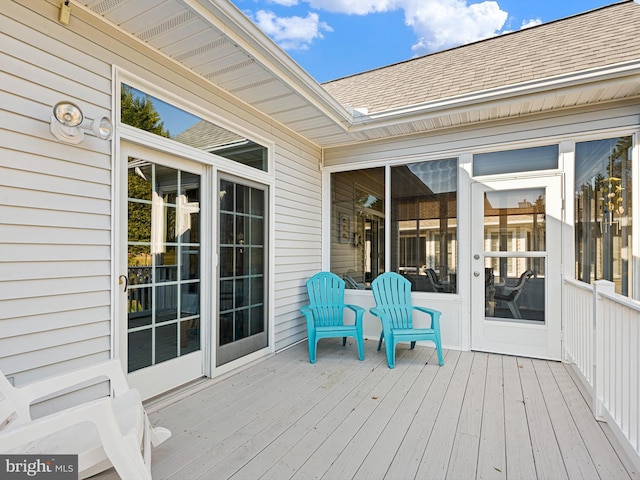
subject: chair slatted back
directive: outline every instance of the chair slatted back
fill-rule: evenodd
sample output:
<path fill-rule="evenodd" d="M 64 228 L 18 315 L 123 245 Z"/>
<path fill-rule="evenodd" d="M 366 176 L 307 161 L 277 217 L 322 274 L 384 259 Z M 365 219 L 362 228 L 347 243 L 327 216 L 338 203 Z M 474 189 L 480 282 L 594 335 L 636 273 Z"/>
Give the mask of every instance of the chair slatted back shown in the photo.
<path fill-rule="evenodd" d="M 343 326 L 344 295 L 345 287 L 345 282 L 336 275 L 330 272 L 319 272 L 313 276 L 307 281 L 306 286 L 309 299 L 309 305 L 313 312 L 313 316 L 317 327 Z"/>
<path fill-rule="evenodd" d="M 372 289 L 377 308 L 382 309 L 389 314 L 392 322 L 393 328 L 412 328 L 411 299 L 411 282 L 398 273 L 392 272 L 385 272 L 377 277 L 371 284 Z"/>

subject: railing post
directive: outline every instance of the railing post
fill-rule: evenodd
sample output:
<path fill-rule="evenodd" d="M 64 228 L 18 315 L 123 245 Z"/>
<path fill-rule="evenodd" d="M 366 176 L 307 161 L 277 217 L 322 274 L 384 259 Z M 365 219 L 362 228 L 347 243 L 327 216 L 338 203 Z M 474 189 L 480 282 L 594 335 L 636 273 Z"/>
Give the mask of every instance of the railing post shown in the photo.
<path fill-rule="evenodd" d="M 594 361 L 593 368 L 593 413 L 596 419 L 600 421 L 604 421 L 603 412 L 603 401 L 605 393 L 604 388 L 604 381 L 606 357 L 606 347 L 604 336 L 604 308 L 602 299 L 599 293 L 615 293 L 615 284 L 606 280 L 599 280 L 594 282 L 593 295 L 593 357 Z"/>

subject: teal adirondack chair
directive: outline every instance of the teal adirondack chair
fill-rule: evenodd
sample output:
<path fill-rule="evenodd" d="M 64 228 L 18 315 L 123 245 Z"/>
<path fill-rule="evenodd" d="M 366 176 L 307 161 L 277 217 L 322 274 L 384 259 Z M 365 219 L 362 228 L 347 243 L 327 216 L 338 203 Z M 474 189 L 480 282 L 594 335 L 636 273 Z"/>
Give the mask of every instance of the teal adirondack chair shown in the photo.
<path fill-rule="evenodd" d="M 362 322 L 365 310 L 360 306 L 345 304 L 344 300 L 345 282 L 335 274 L 328 272 L 319 272 L 309 279 L 306 284 L 310 304 L 300 309 L 306 318 L 308 333 L 308 343 L 310 363 L 315 363 L 316 359 L 317 341 L 322 338 L 343 337 L 343 346 L 346 345 L 346 337 L 354 337 L 357 343 L 359 359 L 364 360 L 364 346 Z M 345 309 L 353 310 L 355 317 L 355 323 L 344 325 L 344 318 Z"/>
<path fill-rule="evenodd" d="M 382 329 L 378 346 L 379 352 L 384 338 L 388 365 L 390 369 L 395 367 L 395 349 L 398 342 L 409 341 L 413 350 L 417 340 L 429 340 L 435 343 L 440 367 L 443 363 L 440 330 L 440 311 L 418 306 L 412 306 L 410 298 L 411 288 L 411 282 L 401 275 L 394 272 L 387 272 L 378 276 L 371 284 L 376 306 L 370 309 L 371 313 L 381 319 Z M 412 316 L 414 311 L 425 313 L 431 317 L 431 328 L 413 328 Z"/>

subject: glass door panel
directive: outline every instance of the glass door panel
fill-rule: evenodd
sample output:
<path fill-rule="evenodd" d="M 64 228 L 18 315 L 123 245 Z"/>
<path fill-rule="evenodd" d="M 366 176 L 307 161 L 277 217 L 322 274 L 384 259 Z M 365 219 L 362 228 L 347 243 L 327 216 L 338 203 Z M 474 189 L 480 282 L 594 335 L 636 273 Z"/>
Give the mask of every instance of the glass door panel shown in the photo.
<path fill-rule="evenodd" d="M 506 319 L 545 321 L 545 301 L 546 225 L 545 221 L 546 193 L 544 188 L 492 191 L 484 192 L 484 264 L 485 286 L 485 316 Z"/>
<path fill-rule="evenodd" d="M 172 360 L 200 349 L 200 175 L 161 165 L 134 157 L 128 157 L 127 188 L 127 268 L 128 284 L 127 317 L 128 371 L 132 372 Z"/>
<path fill-rule="evenodd" d="M 221 365 L 268 346 L 266 311 L 267 298 L 266 293 L 266 229 L 267 225 L 266 196 L 267 192 L 265 187 L 223 178 L 219 182 L 220 205 L 219 222 L 219 311 L 217 365 Z"/>

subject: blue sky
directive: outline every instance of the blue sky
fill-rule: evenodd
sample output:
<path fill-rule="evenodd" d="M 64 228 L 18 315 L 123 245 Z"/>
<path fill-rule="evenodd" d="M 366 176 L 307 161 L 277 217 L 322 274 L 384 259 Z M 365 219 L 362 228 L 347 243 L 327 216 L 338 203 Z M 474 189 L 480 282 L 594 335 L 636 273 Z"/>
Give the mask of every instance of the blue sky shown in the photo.
<path fill-rule="evenodd" d="M 617 0 L 506 0 L 484 1 L 462 0 L 233 0 L 231 1 L 288 53 L 297 63 L 319 82 L 323 82 L 406 60 L 411 58 L 534 25 L 548 22 L 610 4 Z"/>

